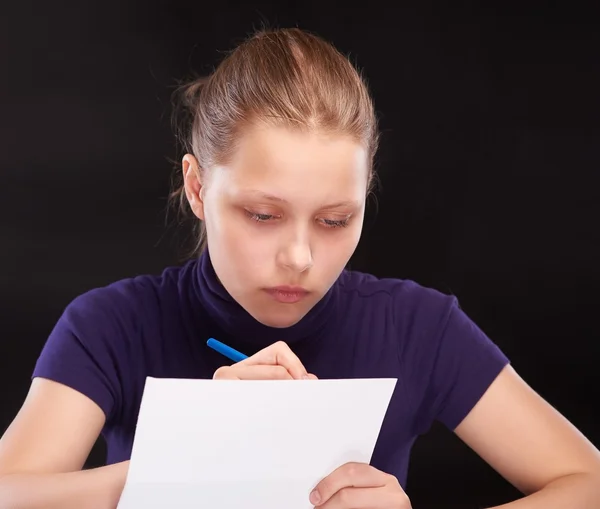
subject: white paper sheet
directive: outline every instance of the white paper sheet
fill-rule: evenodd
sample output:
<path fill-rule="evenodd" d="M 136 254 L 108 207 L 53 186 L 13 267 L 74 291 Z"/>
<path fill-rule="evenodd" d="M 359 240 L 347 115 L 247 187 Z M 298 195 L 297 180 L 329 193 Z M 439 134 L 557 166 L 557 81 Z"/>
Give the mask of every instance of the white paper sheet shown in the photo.
<path fill-rule="evenodd" d="M 117 509 L 310 509 L 309 494 L 318 481 L 339 466 L 350 461 L 369 463 L 388 406 L 396 383 L 396 379 L 254 381 L 166 379 L 148 378 L 143 396 L 126 485 Z"/>

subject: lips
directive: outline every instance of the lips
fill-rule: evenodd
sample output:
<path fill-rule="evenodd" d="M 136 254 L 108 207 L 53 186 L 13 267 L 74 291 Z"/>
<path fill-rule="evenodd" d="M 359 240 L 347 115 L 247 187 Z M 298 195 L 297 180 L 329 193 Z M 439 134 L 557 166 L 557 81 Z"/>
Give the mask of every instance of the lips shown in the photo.
<path fill-rule="evenodd" d="M 278 302 L 291 304 L 296 303 L 300 301 L 310 293 L 305 289 L 301 287 L 295 286 L 279 286 L 275 287 L 266 289 L 266 292 Z"/>

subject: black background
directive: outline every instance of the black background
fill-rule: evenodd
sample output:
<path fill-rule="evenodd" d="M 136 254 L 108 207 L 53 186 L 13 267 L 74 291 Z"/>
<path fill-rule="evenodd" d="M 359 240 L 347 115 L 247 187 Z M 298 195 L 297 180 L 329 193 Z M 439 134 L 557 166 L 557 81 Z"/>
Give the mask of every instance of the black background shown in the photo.
<path fill-rule="evenodd" d="M 331 40 L 365 71 L 375 98 L 384 134 L 378 161 L 381 185 L 351 267 L 383 276 L 408 278 L 458 296 L 464 309 L 502 347 L 522 376 L 599 446 L 600 357 L 598 315 L 600 193 L 596 184 L 600 158 L 600 39 L 597 18 L 590 12 L 544 3 L 485 9 L 422 1 L 383 8 L 372 2 L 335 7 L 325 2 L 299 2 L 276 8 L 266 5 L 239 6 L 231 2 L 165 1 L 135 2 L 126 0 L 61 4 L 42 1 L 2 7 L 1 54 L 0 181 L 0 431 L 6 428 L 25 397 L 33 364 L 49 332 L 68 301 L 88 289 L 139 273 L 155 272 L 178 261 L 177 238 L 164 220 L 174 146 L 169 123 L 171 90 L 176 81 L 194 71 L 208 73 L 224 52 L 262 24 L 308 28 Z M 517 493 L 450 433 L 439 426 L 416 444 L 408 490 L 415 507 L 463 508 L 488 506 L 512 499 Z M 98 443 L 88 465 L 103 463 L 103 445 Z"/>

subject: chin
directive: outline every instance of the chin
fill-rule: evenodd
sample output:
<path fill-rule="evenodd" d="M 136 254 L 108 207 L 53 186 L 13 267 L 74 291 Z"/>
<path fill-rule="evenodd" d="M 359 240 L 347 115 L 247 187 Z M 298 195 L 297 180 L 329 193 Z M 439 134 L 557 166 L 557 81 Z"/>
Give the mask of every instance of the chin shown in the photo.
<path fill-rule="evenodd" d="M 274 328 L 281 328 L 281 329 L 290 327 L 296 324 L 304 317 L 306 313 L 302 313 L 297 310 L 286 312 L 280 312 L 253 314 L 254 318 L 261 323 L 266 326 Z"/>

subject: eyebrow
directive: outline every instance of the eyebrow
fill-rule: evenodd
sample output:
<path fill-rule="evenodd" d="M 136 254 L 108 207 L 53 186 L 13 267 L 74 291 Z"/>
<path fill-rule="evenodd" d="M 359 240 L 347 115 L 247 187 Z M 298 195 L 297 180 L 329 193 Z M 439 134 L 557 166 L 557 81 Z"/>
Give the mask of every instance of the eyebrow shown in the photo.
<path fill-rule="evenodd" d="M 283 198 L 256 190 L 250 190 L 246 192 L 256 195 L 263 199 L 270 201 L 281 203 L 289 203 Z M 350 201 L 346 200 L 332 203 L 324 206 L 324 209 L 340 207 L 346 207 L 344 206 L 353 207 L 358 205 L 355 201 Z"/>

